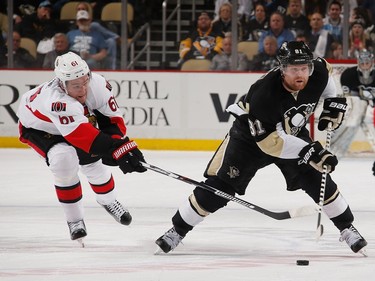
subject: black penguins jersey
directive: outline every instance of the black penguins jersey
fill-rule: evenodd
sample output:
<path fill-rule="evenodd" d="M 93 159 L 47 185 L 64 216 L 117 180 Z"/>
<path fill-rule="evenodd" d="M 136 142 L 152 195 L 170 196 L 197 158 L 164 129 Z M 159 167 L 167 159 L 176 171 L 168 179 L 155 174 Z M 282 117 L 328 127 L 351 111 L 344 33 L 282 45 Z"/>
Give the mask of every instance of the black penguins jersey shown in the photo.
<path fill-rule="evenodd" d="M 341 74 L 340 80 L 341 86 L 342 84 L 342 89 L 344 94 L 349 94 L 352 96 L 359 96 L 364 99 L 368 100 L 372 100 L 374 96 L 370 95 L 366 94 L 366 91 L 370 93 L 375 92 L 375 79 L 372 79 L 372 82 L 368 84 L 361 83 L 359 79 L 359 75 L 357 70 L 357 66 L 352 67 L 348 68 Z"/>
<path fill-rule="evenodd" d="M 292 93 L 285 89 L 282 83 L 282 74 L 280 68 L 274 68 L 250 87 L 249 92 L 234 106 L 229 107 L 227 110 L 237 117 L 246 114 L 251 137 L 249 141 L 255 141 L 263 152 L 275 157 L 287 159 L 293 159 L 298 158 L 298 154 L 302 148 L 310 142 L 308 130 L 306 128 L 306 124 L 313 113 L 322 95 L 327 96 L 336 96 L 336 89 L 335 84 L 330 74 L 331 66 L 323 59 L 319 58 L 313 60 L 314 70 L 307 83 L 305 88 L 297 93 Z M 242 122 L 242 130 L 248 130 L 244 122 Z M 234 122 L 240 127 L 241 119 L 238 119 Z"/>

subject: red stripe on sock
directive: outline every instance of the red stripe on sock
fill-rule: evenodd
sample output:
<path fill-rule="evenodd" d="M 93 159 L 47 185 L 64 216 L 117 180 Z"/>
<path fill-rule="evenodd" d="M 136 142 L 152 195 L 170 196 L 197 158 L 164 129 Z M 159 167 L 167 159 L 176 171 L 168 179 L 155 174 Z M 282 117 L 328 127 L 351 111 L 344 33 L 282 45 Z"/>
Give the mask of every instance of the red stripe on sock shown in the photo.
<path fill-rule="evenodd" d="M 82 197 L 82 190 L 80 182 L 79 181 L 76 185 L 65 187 L 55 186 L 56 193 L 59 201 L 65 203 L 73 203 L 79 201 Z"/>
<path fill-rule="evenodd" d="M 100 194 L 105 194 L 113 190 L 114 188 L 114 180 L 112 174 L 111 177 L 108 182 L 105 183 L 100 185 L 95 185 L 90 183 L 92 189 L 95 193 Z"/>

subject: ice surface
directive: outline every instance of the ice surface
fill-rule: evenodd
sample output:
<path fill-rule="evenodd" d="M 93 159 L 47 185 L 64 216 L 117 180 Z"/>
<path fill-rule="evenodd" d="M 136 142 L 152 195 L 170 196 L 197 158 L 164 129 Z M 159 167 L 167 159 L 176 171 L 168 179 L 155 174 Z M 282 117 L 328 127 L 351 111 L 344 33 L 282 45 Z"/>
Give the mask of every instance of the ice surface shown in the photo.
<path fill-rule="evenodd" d="M 234 281 L 238 280 L 275 281 L 356 281 L 375 280 L 375 178 L 372 174 L 371 169 L 375 156 L 371 156 L 342 159 L 333 175 L 355 215 L 355 225 L 369 243 L 367 250 L 369 258 L 351 252 L 345 242 L 339 242 L 339 232 L 323 214 L 325 233 L 319 242 L 315 242 L 316 215 L 281 221 L 277 221 L 232 202 L 226 208 L 208 217 L 190 233 L 186 237 L 176 250 L 167 255 L 154 255 L 156 239 L 171 227 L 171 218 L 180 204 L 191 193 L 193 186 L 151 171 L 141 174 L 123 175 L 119 169 L 113 168 L 118 194 L 118 199 L 128 207 L 133 216 L 133 221 L 130 227 L 120 225 L 99 206 L 84 176 L 81 177 L 84 193 L 85 219 L 88 235 L 85 241 L 86 248 L 80 248 L 77 242 L 70 240 L 67 226 L 63 212 L 56 198 L 51 175 L 43 161 L 31 149 L 0 149 L 0 281 L 83 280 L 178 281 Z M 310 198 L 301 191 L 286 192 L 282 175 L 273 165 L 258 172 L 242 199 L 274 211 L 281 211 L 312 204 Z M 143 151 L 148 162 L 199 181 L 203 179 L 202 173 L 213 152 Z M 296 266 L 297 259 L 306 259 L 310 261 L 310 266 Z"/>

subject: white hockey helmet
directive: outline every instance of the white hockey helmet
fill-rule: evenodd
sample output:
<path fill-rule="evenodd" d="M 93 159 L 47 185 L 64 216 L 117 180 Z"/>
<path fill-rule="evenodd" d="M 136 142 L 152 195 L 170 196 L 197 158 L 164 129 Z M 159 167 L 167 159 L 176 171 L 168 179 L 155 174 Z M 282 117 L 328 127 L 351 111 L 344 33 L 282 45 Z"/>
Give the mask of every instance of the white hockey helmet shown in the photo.
<path fill-rule="evenodd" d="M 357 69 L 359 77 L 360 82 L 366 85 L 371 84 L 374 80 L 375 73 L 374 68 L 374 54 L 369 51 L 365 49 L 360 51 L 359 51 L 357 55 Z"/>
<path fill-rule="evenodd" d="M 54 71 L 57 78 L 62 82 L 65 89 L 66 89 L 66 81 L 73 80 L 82 77 L 86 75 L 90 75 L 90 70 L 86 62 L 78 55 L 72 52 L 67 53 L 57 57 L 55 61 L 55 66 Z"/>

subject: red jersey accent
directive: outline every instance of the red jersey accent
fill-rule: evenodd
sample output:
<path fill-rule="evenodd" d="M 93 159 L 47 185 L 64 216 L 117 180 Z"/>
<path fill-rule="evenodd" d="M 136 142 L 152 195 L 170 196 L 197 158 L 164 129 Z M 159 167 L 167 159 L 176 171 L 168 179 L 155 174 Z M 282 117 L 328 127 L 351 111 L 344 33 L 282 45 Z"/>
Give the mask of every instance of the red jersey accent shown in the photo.
<path fill-rule="evenodd" d="M 72 132 L 68 135 L 65 136 L 65 139 L 74 146 L 79 148 L 83 150 L 88 153 L 89 153 L 91 147 L 93 142 L 99 133 L 100 133 L 99 130 L 94 127 L 89 123 L 82 123 Z"/>
<path fill-rule="evenodd" d="M 115 116 L 117 117 L 111 117 L 110 119 L 112 124 L 116 124 L 120 131 L 121 131 L 122 134 L 123 135 L 118 137 L 121 138 L 126 135 L 126 125 L 125 127 L 124 119 L 121 117 Z"/>
<path fill-rule="evenodd" d="M 22 137 L 22 130 L 23 126 L 20 121 L 19 124 L 19 139 L 21 142 L 26 144 L 32 148 L 39 154 L 44 158 L 46 158 L 46 155 L 43 150 L 40 149 L 37 145 Z"/>
<path fill-rule="evenodd" d="M 26 109 L 27 108 L 31 111 L 34 116 L 41 120 L 43 120 L 43 121 L 52 123 L 51 119 L 46 116 L 38 111 L 38 110 L 33 111 L 30 107 L 26 105 Z"/>

